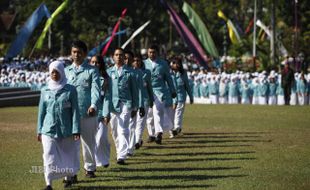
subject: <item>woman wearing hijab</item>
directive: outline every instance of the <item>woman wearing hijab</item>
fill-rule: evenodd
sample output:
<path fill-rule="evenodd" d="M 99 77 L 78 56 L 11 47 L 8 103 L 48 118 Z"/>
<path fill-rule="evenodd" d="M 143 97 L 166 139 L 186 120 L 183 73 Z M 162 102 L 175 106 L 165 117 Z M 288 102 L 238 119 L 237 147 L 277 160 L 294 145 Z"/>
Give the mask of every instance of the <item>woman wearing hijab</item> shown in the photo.
<path fill-rule="evenodd" d="M 47 86 L 41 90 L 41 94 L 39 106 L 37 132 L 37 140 L 43 144 L 43 155 L 44 173 L 46 185 L 46 190 L 52 189 L 52 180 L 64 177 L 66 178 L 65 188 L 72 186 L 72 175 L 77 172 L 74 166 L 74 157 L 76 154 L 76 148 L 75 144 L 80 140 L 80 115 L 78 107 L 77 94 L 75 87 L 71 85 L 67 84 L 67 80 L 64 71 L 64 66 L 62 62 L 58 61 L 54 61 L 49 66 L 50 79 Z"/>

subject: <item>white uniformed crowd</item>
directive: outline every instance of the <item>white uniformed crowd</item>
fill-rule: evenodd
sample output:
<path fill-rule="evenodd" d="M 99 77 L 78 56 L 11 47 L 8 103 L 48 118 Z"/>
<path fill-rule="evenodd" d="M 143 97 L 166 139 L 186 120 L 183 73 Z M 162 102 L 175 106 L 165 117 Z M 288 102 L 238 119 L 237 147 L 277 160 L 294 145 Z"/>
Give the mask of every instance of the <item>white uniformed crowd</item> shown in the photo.
<path fill-rule="evenodd" d="M 270 105 L 284 105 L 284 97 L 283 90 L 281 86 L 281 73 L 273 71 L 267 72 L 265 71 L 252 73 L 240 71 L 236 71 L 232 73 L 219 72 L 208 72 L 202 67 L 198 68 L 195 64 L 184 59 L 183 62 L 183 66 L 185 69 L 190 67 L 188 65 L 195 66 L 187 69 L 187 73 L 194 97 L 194 103 L 201 104 L 237 104 Z M 48 69 L 48 65 L 54 58 L 44 57 L 32 61 L 22 58 L 15 58 L 10 62 L 0 64 L 0 87 L 28 87 L 32 90 L 39 90 L 46 85 L 49 77 Z M 309 99 L 310 87 L 310 74 L 303 74 L 300 72 L 295 72 L 294 76 L 295 80 L 292 86 L 291 93 L 290 105 L 308 105 L 310 101 Z M 59 59 L 70 63 L 70 57 L 60 57 Z M 107 57 L 108 62 L 113 62 L 112 58 Z"/>

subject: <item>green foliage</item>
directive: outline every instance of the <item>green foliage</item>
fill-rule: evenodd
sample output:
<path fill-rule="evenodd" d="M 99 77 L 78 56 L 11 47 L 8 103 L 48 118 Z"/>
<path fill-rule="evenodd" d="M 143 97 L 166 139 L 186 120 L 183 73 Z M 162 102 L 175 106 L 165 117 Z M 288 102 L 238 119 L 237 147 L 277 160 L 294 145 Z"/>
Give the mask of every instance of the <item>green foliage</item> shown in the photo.
<path fill-rule="evenodd" d="M 80 38 L 86 41 L 90 48 L 94 47 L 98 42 L 98 40 L 105 38 L 108 34 L 108 30 L 115 25 L 117 19 L 124 8 L 128 8 L 126 20 L 132 21 L 122 22 L 121 29 L 130 27 L 132 32 L 134 30 L 150 19 L 151 23 L 134 41 L 130 46 L 136 51 L 145 46 L 147 42 L 156 41 L 161 44 L 168 45 L 169 39 L 169 17 L 167 13 L 161 5 L 159 0 L 107 0 L 103 1 L 97 0 L 71 0 L 67 9 L 59 15 L 52 25 L 52 42 L 53 46 L 49 53 L 59 54 L 60 48 L 60 36 L 64 36 L 64 44 L 66 48 L 74 38 Z M 221 55 L 223 55 L 224 44 L 223 44 L 225 35 L 228 43 L 227 48 L 231 56 L 240 56 L 248 54 L 252 52 L 252 34 L 243 34 L 253 16 L 253 1 L 239 0 L 232 0 L 228 1 L 220 0 L 213 0 L 209 1 L 201 0 L 186 0 L 203 20 L 211 34 Z M 287 49 L 291 56 L 302 51 L 306 56 L 310 54 L 310 49 L 307 47 L 310 42 L 310 12 L 308 9 L 310 6 L 310 1 L 298 1 L 298 43 L 296 48 L 293 47 L 294 23 L 294 1 L 280 0 L 276 1 L 276 15 L 277 31 L 279 38 Z M 14 5 L 18 13 L 14 26 L 23 24 L 33 11 L 43 0 L 16 0 Z M 224 33 L 222 28 L 225 23 L 216 15 L 219 9 L 239 28 L 242 40 L 241 44 L 235 45 L 231 44 L 227 32 Z M 271 9 L 271 3 L 275 0 L 263 0 L 258 2 L 258 19 L 270 27 Z M 269 40 L 265 39 L 263 43 L 259 42 L 257 55 L 259 60 L 265 64 L 264 67 L 268 67 L 269 63 L 267 59 L 270 54 L 270 50 Z M 28 55 L 41 32 L 45 23 L 42 22 L 31 37 L 23 54 Z M 62 3 L 62 0 L 44 0 L 51 13 Z M 178 12 L 182 6 L 183 0 L 168 0 Z M 177 41 L 182 44 L 182 40 L 174 29 L 172 31 L 172 40 Z M 15 33 L 11 31 L 9 43 L 14 39 Z M 128 39 L 128 36 L 121 36 L 121 43 Z M 112 47 L 118 46 L 118 39 L 112 43 Z M 189 23 L 184 16 L 183 17 L 190 29 L 192 30 Z M 47 53 L 47 40 L 45 40 L 44 46 Z M 37 51 L 39 55 L 45 52 Z M 278 56 L 280 52 L 276 52 Z"/>

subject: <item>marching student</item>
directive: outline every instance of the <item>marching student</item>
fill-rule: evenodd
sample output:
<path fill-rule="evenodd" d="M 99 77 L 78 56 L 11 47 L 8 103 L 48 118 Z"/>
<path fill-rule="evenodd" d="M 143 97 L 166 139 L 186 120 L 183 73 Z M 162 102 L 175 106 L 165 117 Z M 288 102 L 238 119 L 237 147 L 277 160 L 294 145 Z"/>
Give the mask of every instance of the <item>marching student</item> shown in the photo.
<path fill-rule="evenodd" d="M 252 105 L 258 105 L 259 103 L 259 88 L 260 82 L 258 77 L 257 76 L 252 80 L 251 89 L 253 93 L 252 98 Z"/>
<path fill-rule="evenodd" d="M 179 58 L 174 58 L 174 59 L 171 66 L 172 72 L 172 79 L 174 83 L 177 94 L 177 97 L 173 99 L 174 106 L 175 104 L 174 110 L 174 119 L 172 133 L 170 137 L 174 137 L 182 131 L 183 117 L 185 106 L 186 99 L 187 95 L 188 94 L 190 98 L 190 104 L 194 103 L 193 102 L 193 96 L 191 88 L 188 80 L 187 73 L 184 71 L 181 59 Z"/>
<path fill-rule="evenodd" d="M 68 79 L 68 83 L 76 87 L 78 95 L 78 99 L 79 109 L 81 117 L 81 137 L 82 151 L 84 163 L 85 176 L 91 178 L 95 177 L 96 164 L 95 157 L 95 150 L 96 144 L 95 137 L 97 130 L 97 110 L 100 99 L 100 87 L 99 74 L 97 68 L 90 65 L 88 63 L 85 59 L 87 51 L 87 45 L 82 41 L 78 40 L 71 43 L 71 55 L 73 63 L 65 68 L 65 72 Z M 79 144 L 77 144 L 76 151 L 76 158 L 75 162 L 78 169 L 79 167 L 79 160 L 80 156 L 79 151 Z M 77 178 L 75 174 L 73 181 L 76 182 Z"/>
<path fill-rule="evenodd" d="M 136 84 L 136 80 L 134 75 L 130 68 L 127 67 L 124 63 L 124 50 L 121 48 L 116 48 L 113 54 L 113 58 L 115 65 L 109 68 L 107 71 L 108 74 L 111 79 L 111 87 L 112 89 L 110 94 L 112 99 L 111 104 L 111 130 L 113 139 L 115 144 L 117 156 L 117 164 L 124 165 L 127 158 L 128 149 L 129 145 L 129 123 L 131 115 L 137 110 L 138 102 L 137 98 L 138 94 Z"/>
<path fill-rule="evenodd" d="M 277 105 L 285 105 L 285 101 L 284 90 L 282 87 L 282 78 L 281 80 L 282 75 L 279 75 L 277 88 L 276 92 L 277 98 Z"/>
<path fill-rule="evenodd" d="M 277 97 L 276 95 L 277 85 L 274 74 L 270 74 L 269 79 L 269 89 L 268 93 L 269 91 L 268 96 L 268 105 L 276 105 L 277 103 Z"/>
<path fill-rule="evenodd" d="M 246 76 L 243 76 L 243 77 L 240 84 L 241 101 L 241 104 L 250 104 L 251 89 L 248 81 Z"/>
<path fill-rule="evenodd" d="M 305 105 L 307 104 L 308 94 L 308 86 L 307 82 L 303 73 L 301 73 L 298 78 L 300 78 L 297 81 L 297 89 L 298 101 L 299 105 Z"/>
<path fill-rule="evenodd" d="M 217 78 L 216 80 L 216 75 L 213 73 L 212 73 L 210 82 L 208 84 L 210 104 L 218 104 L 219 94 L 219 86 Z"/>
<path fill-rule="evenodd" d="M 237 81 L 237 76 L 233 75 L 232 77 L 231 75 L 231 82 L 229 83 L 228 92 L 228 103 L 231 104 L 238 104 L 239 90 L 238 84 Z"/>
<path fill-rule="evenodd" d="M 71 186 L 72 184 L 71 178 L 77 171 L 74 161 L 76 154 L 76 141 L 79 141 L 80 137 L 80 115 L 78 105 L 77 91 L 74 86 L 67 84 L 67 79 L 65 75 L 63 62 L 57 61 L 53 61 L 49 66 L 50 79 L 47 86 L 41 90 L 41 94 L 39 106 L 37 132 L 37 137 L 38 141 L 42 142 L 43 148 L 43 155 L 44 173 L 46 185 L 46 190 L 52 189 L 52 180 L 67 176 L 68 181 L 64 187 L 66 188 Z"/>
<path fill-rule="evenodd" d="M 147 114 L 150 107 L 150 110 L 153 106 L 154 99 L 151 81 L 151 75 L 150 71 L 146 70 L 143 63 L 141 55 L 135 55 L 133 58 L 133 68 L 141 71 L 142 74 L 143 86 L 141 90 L 143 99 L 143 104 L 145 112 Z M 138 113 L 136 122 L 135 139 L 135 148 L 138 149 L 142 146 L 143 142 L 142 138 L 147 118 L 147 116 L 142 116 Z"/>
<path fill-rule="evenodd" d="M 227 104 L 228 100 L 228 87 L 226 74 L 224 74 L 226 75 L 222 74 L 219 85 L 219 103 L 222 104 Z"/>
<path fill-rule="evenodd" d="M 259 103 L 259 105 L 267 105 L 267 101 L 268 97 L 267 98 L 268 92 L 268 84 L 266 80 L 264 75 L 262 73 L 259 78 L 260 81 L 258 87 Z"/>
<path fill-rule="evenodd" d="M 106 67 L 102 56 L 100 55 L 96 55 L 91 58 L 89 63 L 94 66 L 98 68 L 100 77 L 100 101 L 98 107 L 98 122 L 97 127 L 98 125 L 97 132 L 95 137 L 96 141 L 95 154 L 96 167 L 100 167 L 101 166 L 105 167 L 105 168 L 109 166 L 110 154 L 110 144 L 108 138 L 108 125 L 110 118 L 110 114 L 109 116 L 110 110 L 110 105 L 109 107 L 110 102 L 109 89 L 109 77 L 106 71 Z"/>
<path fill-rule="evenodd" d="M 170 109 L 166 106 L 169 106 L 169 97 L 168 93 L 171 93 L 171 97 L 174 98 L 176 97 L 175 89 L 169 71 L 169 65 L 165 60 L 161 59 L 157 56 L 158 52 L 158 47 L 152 44 L 148 49 L 148 59 L 144 60 L 145 68 L 151 72 L 151 79 L 154 96 L 153 116 L 154 116 L 155 137 L 155 141 L 157 144 L 161 144 L 162 140 L 164 121 L 164 113 L 167 113 L 166 109 Z"/>
<path fill-rule="evenodd" d="M 133 60 L 134 54 L 130 51 L 125 51 L 124 56 L 124 62 L 129 69 L 131 69 L 132 72 L 134 76 L 137 89 L 135 90 L 138 92 L 138 96 L 133 98 L 136 98 L 138 103 L 139 110 L 138 114 L 142 117 L 144 117 L 145 113 L 144 107 L 143 104 L 143 93 L 142 95 L 143 81 L 142 77 L 143 73 L 138 69 L 135 69 L 132 64 L 133 64 Z M 129 128 L 130 130 L 129 139 L 128 156 L 132 156 L 134 152 L 136 141 L 136 137 L 135 133 L 136 129 L 137 113 L 138 110 L 134 112 L 133 111 L 130 119 Z"/>

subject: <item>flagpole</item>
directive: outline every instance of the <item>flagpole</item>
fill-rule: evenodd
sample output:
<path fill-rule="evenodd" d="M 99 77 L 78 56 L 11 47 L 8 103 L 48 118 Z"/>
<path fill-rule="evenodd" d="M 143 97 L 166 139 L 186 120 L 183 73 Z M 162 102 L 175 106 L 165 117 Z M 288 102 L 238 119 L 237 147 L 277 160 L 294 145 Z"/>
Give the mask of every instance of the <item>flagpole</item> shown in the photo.
<path fill-rule="evenodd" d="M 271 65 L 274 66 L 276 61 L 275 60 L 275 38 L 276 30 L 275 21 L 276 23 L 275 18 L 276 20 L 275 15 L 276 0 L 274 0 L 272 1 L 271 10 L 272 8 L 271 13 L 272 11 L 271 20 L 271 35 L 270 46 L 271 52 L 270 57 L 271 61 Z"/>
<path fill-rule="evenodd" d="M 253 34 L 253 54 L 252 52 L 253 60 L 253 67 L 255 72 L 256 68 L 256 28 L 257 12 L 257 0 L 255 0 L 254 3 L 254 27 L 253 31 L 254 29 Z"/>

